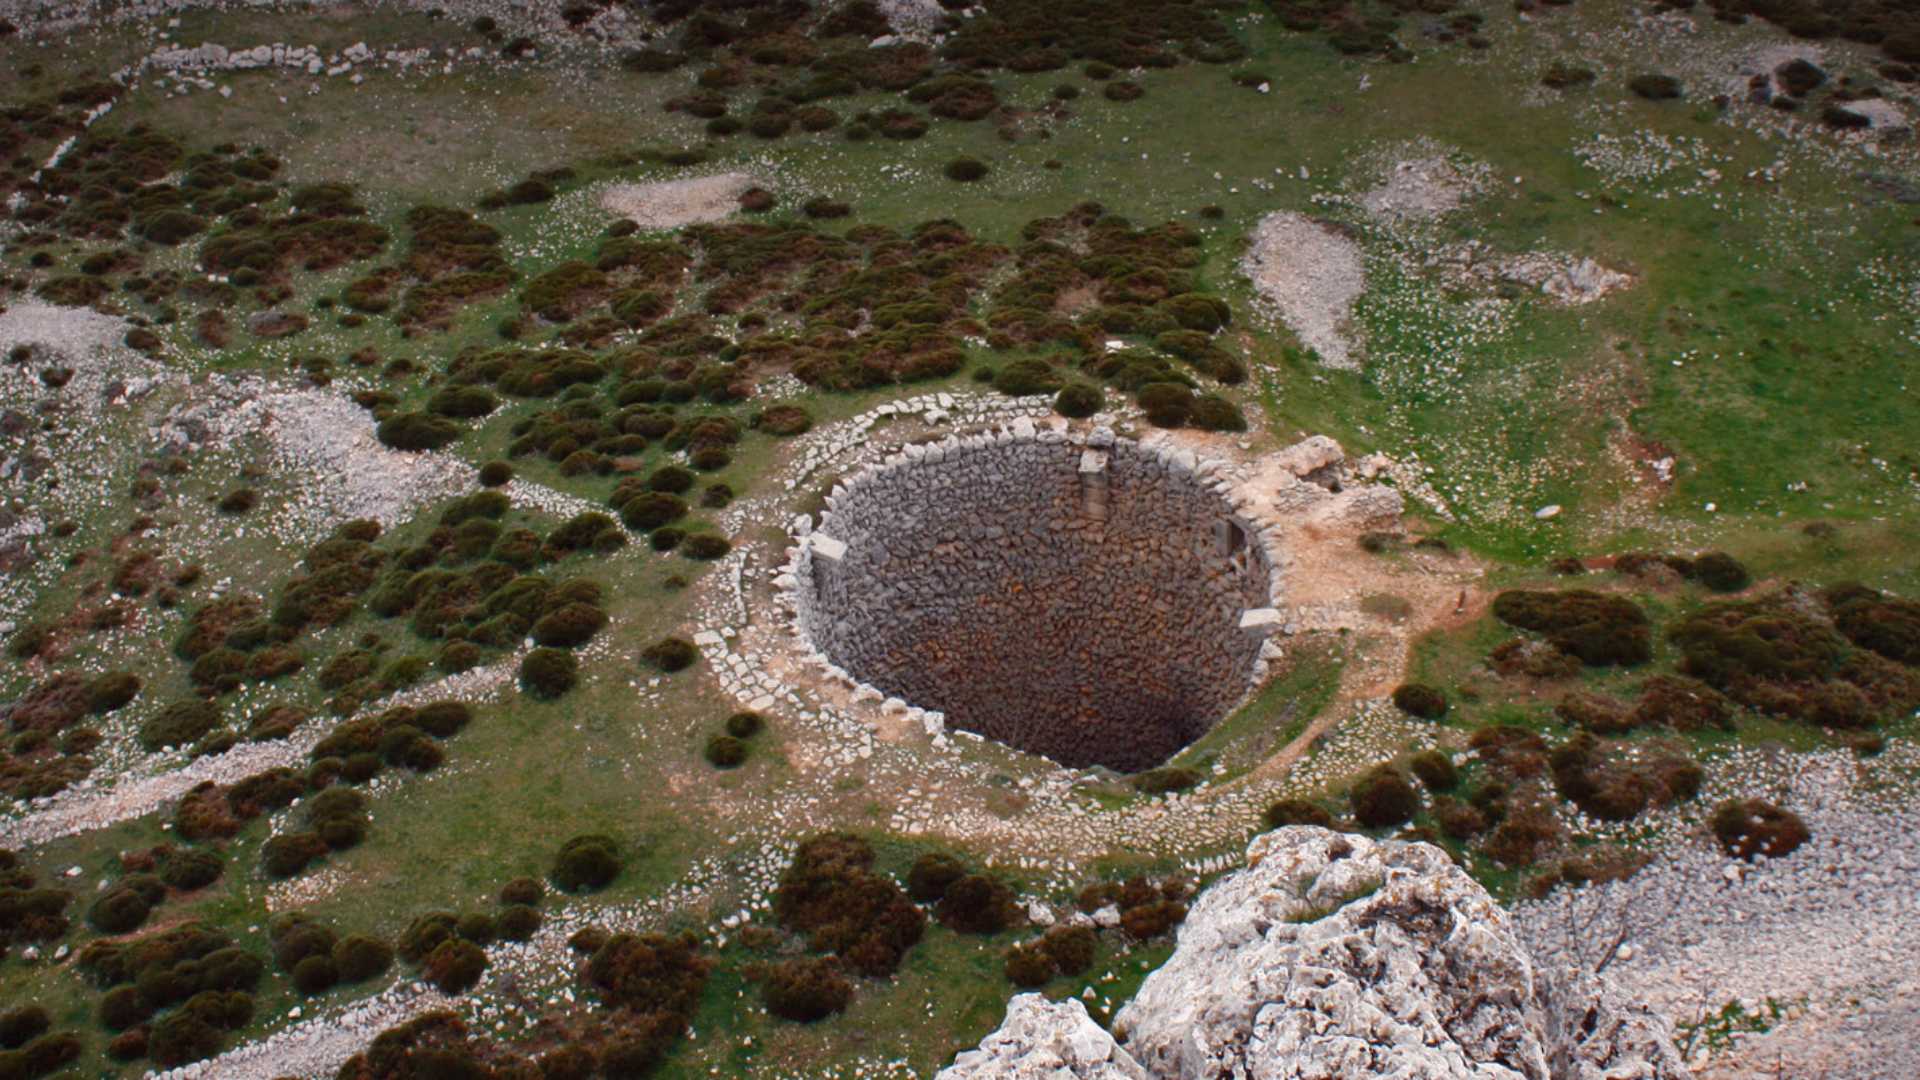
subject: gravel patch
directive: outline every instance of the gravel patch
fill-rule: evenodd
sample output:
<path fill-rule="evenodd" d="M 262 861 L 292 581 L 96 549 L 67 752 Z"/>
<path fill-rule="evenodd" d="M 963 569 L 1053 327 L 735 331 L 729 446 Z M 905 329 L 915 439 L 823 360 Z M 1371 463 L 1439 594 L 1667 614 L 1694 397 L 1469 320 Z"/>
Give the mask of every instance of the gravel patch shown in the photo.
<path fill-rule="evenodd" d="M 1887 783 L 1920 765 L 1920 750 L 1899 742 L 1865 770 L 1847 751 L 1797 755 L 1743 751 L 1716 765 L 1700 810 L 1734 794 L 1765 797 L 1803 816 L 1813 839 L 1788 856 L 1749 864 L 1728 858 L 1699 830 L 1677 830 L 1652 863 L 1629 880 L 1563 893 L 1513 909 L 1540 954 L 1549 961 L 1589 968 L 1601 965 L 1623 993 L 1663 1011 L 1681 1030 L 1680 1041 L 1696 1066 L 1719 1055 L 1711 1075 L 1748 1075 L 1781 1061 L 1799 1063 L 1826 1078 L 1920 1076 L 1920 1050 L 1909 1037 L 1920 1025 L 1920 905 L 1920 812 L 1903 783 Z M 1764 1037 L 1734 1029 L 1720 1036 L 1710 1021 L 1732 1002 L 1750 1017 L 1776 1017 Z M 1686 1027 L 1705 1025 L 1689 1048 Z"/>
<path fill-rule="evenodd" d="M 195 442 L 198 433 L 223 446 L 253 435 L 264 439 L 275 462 L 297 494 L 272 507 L 274 532 L 290 542 L 312 542 L 345 520 L 367 517 L 387 527 L 410 519 L 418 505 L 463 492 L 473 484 L 473 468 L 448 454 L 393 451 L 375 437 L 375 422 L 367 411 L 334 391 L 315 388 L 287 390 L 271 388 L 255 379 L 226 385 L 170 418 L 183 440 Z"/>
<path fill-rule="evenodd" d="M 0 846 L 23 847 L 105 827 L 155 811 L 205 781 L 228 784 L 271 768 L 302 765 L 314 745 L 342 721 L 315 718 L 286 739 L 263 743 L 244 743 L 223 753 L 195 759 L 181 767 L 147 775 L 126 774 L 108 788 L 88 779 L 50 798 L 35 801 L 29 814 L 0 824 Z M 395 705 L 450 699 L 477 702 L 512 684 L 521 655 L 517 653 L 490 665 L 450 676 L 388 696 L 367 706 L 357 715 L 372 715 Z M 178 755 L 151 755 L 149 768 L 163 768 Z"/>
<path fill-rule="evenodd" d="M 1267 216 L 1258 226 L 1241 268 L 1283 321 L 1330 368 L 1358 371 L 1360 364 L 1359 328 L 1351 320 L 1353 305 L 1367 287 L 1360 245 L 1330 226 L 1297 213 L 1281 212 Z"/>
<path fill-rule="evenodd" d="M 220 1080 L 270 1080 L 290 1076 L 310 1077 L 331 1076 L 353 1055 L 361 1051 L 381 1032 L 423 1012 L 451 1007 L 457 1002 L 418 982 L 405 982 L 368 999 L 303 1020 L 256 1042 L 248 1043 L 213 1058 L 148 1076 L 164 1080 L 194 1080 L 211 1077 Z"/>
<path fill-rule="evenodd" d="M 1463 168 L 1441 154 L 1430 155 L 1396 161 L 1387 169 L 1385 178 L 1378 186 L 1360 195 L 1357 202 L 1370 214 L 1378 218 L 1434 218 L 1457 209 L 1482 187 L 1487 171 L 1485 165 L 1473 170 Z"/>
<path fill-rule="evenodd" d="M 670 229 L 692 224 L 722 220 L 738 210 L 738 197 L 756 183 L 755 178 L 745 173 L 732 172 L 647 184 L 618 184 L 607 187 L 601 194 L 600 203 L 605 210 L 650 229 Z"/>
<path fill-rule="evenodd" d="M 933 37 L 941 23 L 949 14 L 937 0 L 878 0 L 878 7 L 896 33 L 902 37 L 923 38 Z"/>

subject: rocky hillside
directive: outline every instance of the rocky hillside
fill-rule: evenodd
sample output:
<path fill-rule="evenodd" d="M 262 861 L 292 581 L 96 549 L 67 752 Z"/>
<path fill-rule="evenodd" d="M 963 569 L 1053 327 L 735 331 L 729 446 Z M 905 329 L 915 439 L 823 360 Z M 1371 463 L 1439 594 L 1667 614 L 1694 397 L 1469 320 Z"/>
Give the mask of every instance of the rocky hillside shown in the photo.
<path fill-rule="evenodd" d="M 1247 850 L 1247 868 L 1220 881 L 1200 897 L 1180 933 L 1177 950 L 1117 1016 L 1113 1036 L 1099 1029 L 1076 1000 L 1054 1004 L 1035 994 L 1014 998 L 1004 1025 L 941 1075 L 948 1080 L 994 1077 L 1161 1078 L 1269 1078 L 1394 1077 L 1646 1080 L 1685 1075 L 1665 1020 L 1620 1000 L 1607 985 L 1587 973 L 1545 970 L 1524 945 L 1506 911 L 1440 851 L 1426 844 L 1375 840 L 1313 827 L 1289 827 L 1259 836 Z"/>

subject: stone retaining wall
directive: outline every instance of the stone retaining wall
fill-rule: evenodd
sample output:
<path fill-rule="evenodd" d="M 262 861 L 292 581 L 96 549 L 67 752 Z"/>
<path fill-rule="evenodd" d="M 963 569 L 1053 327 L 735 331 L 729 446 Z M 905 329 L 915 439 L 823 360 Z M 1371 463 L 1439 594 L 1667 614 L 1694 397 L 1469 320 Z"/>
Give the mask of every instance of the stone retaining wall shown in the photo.
<path fill-rule="evenodd" d="M 1263 536 L 1227 499 L 1224 485 L 1188 453 L 1153 450 L 1100 429 L 1080 439 L 1018 421 L 1012 430 L 907 449 L 901 460 L 836 486 L 821 521 L 795 553 L 792 595 L 799 628 L 814 650 L 855 679 L 921 708 L 943 712 L 948 724 L 1075 767 L 1100 765 L 1131 772 L 1157 765 L 1205 732 L 1241 699 L 1256 671 L 1268 619 L 1244 615 L 1269 609 L 1273 575 Z"/>

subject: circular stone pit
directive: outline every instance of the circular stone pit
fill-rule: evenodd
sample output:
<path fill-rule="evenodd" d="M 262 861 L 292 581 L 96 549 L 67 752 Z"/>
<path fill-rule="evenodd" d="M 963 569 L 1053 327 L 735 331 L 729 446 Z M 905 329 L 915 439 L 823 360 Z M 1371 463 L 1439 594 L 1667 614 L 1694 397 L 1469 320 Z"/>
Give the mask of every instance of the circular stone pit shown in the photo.
<path fill-rule="evenodd" d="M 1202 735 L 1240 701 L 1257 672 L 1265 632 L 1272 624 L 1272 566 L 1257 531 L 1187 452 L 1164 453 L 1099 429 L 1083 439 L 1029 425 L 908 449 L 900 458 L 836 486 L 819 523 L 794 552 L 792 604 L 803 639 L 850 678 L 919 707 L 944 713 L 947 725 L 1077 768 L 1098 765 L 1128 773 L 1157 766 Z"/>

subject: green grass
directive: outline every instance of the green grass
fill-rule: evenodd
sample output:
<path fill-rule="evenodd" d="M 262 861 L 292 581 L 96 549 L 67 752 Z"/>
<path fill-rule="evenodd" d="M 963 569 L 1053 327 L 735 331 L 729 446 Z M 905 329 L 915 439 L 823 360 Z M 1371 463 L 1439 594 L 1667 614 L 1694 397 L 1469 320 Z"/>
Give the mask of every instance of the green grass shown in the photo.
<path fill-rule="evenodd" d="M 1326 643 L 1302 640 L 1291 648 L 1289 657 L 1275 663 L 1280 672 L 1256 692 L 1252 698 L 1172 759 L 1170 764 L 1195 766 L 1224 765 L 1224 772 L 1208 777 L 1212 783 L 1222 783 L 1239 776 L 1291 743 L 1326 705 L 1337 689 L 1346 658 L 1342 652 Z"/>

